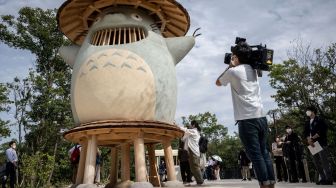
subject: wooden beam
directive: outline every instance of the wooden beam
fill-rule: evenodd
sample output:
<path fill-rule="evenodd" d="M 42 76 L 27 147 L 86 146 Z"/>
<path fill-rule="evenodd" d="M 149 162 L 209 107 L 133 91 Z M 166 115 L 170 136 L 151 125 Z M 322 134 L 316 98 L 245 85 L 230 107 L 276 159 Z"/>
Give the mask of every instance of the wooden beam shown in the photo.
<path fill-rule="evenodd" d="M 121 157 L 122 155 L 121 162 L 121 180 L 124 181 L 130 180 L 130 163 L 131 165 L 130 156 L 130 145 L 128 144 L 124 144 L 122 145 L 121 146 Z"/>
<path fill-rule="evenodd" d="M 170 14 L 166 14 L 166 15 L 169 19 L 170 20 L 175 20 L 183 23 L 184 24 L 188 24 L 187 21 L 188 21 L 185 16 L 179 16 L 172 13 Z"/>
<path fill-rule="evenodd" d="M 134 8 L 137 9 L 142 2 L 141 0 L 138 0 L 135 5 Z"/>
<path fill-rule="evenodd" d="M 61 26 L 63 33 L 70 33 L 75 31 L 79 28 L 82 28 L 82 23 L 80 22 L 75 22 L 72 24 L 70 24 L 66 26 Z"/>
<path fill-rule="evenodd" d="M 110 181 L 111 187 L 113 187 L 117 184 L 118 174 L 118 157 L 117 148 L 115 147 L 111 147 L 111 160 L 110 177 Z"/>
<path fill-rule="evenodd" d="M 147 175 L 146 166 L 145 155 L 144 140 L 143 136 L 140 132 L 139 136 L 134 139 L 134 150 L 135 168 L 136 182 L 147 182 Z"/>
<path fill-rule="evenodd" d="M 168 140 L 164 140 L 163 144 L 164 148 L 165 161 L 166 165 L 168 180 L 169 181 L 176 181 L 177 179 L 175 173 L 175 168 L 173 158 L 173 156 L 171 144 L 171 140 L 167 139 Z"/>
<path fill-rule="evenodd" d="M 155 155 L 155 145 L 153 144 L 149 144 L 148 146 L 147 144 L 148 155 L 150 168 L 149 169 L 149 179 L 150 183 L 151 183 L 156 187 L 161 187 L 160 180 L 157 169 L 157 163 Z"/>
<path fill-rule="evenodd" d="M 83 182 L 85 184 L 92 184 L 94 183 L 95 171 L 96 160 L 97 148 L 97 143 L 96 136 L 94 135 L 89 137 L 88 142 L 87 151 L 86 155 L 85 168 Z"/>

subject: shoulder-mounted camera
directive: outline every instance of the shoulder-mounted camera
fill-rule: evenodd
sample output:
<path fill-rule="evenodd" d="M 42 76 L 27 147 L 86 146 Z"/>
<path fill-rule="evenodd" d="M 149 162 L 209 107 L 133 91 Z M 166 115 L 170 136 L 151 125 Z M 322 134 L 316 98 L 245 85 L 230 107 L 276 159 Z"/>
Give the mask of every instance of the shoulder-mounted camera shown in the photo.
<path fill-rule="evenodd" d="M 246 59 L 247 64 L 251 65 L 252 68 L 257 70 L 258 76 L 261 77 L 262 75 L 262 71 L 269 71 L 271 64 L 272 66 L 273 60 L 273 51 L 272 49 L 268 49 L 267 50 L 266 45 L 259 44 L 261 45 L 255 45 L 249 46 L 250 50 L 249 49 L 246 55 L 247 61 Z M 235 53 L 236 47 L 243 43 L 247 45 L 246 40 L 245 38 L 236 37 L 235 43 L 236 45 L 235 46 L 231 46 L 231 52 Z M 232 53 L 227 53 L 225 54 L 224 63 L 226 64 L 230 64 Z"/>

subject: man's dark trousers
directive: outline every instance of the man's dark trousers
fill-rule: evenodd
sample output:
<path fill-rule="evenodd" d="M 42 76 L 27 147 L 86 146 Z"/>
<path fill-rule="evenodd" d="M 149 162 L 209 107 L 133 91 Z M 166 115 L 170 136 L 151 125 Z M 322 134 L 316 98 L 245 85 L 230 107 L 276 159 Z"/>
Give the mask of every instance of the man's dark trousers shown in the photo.
<path fill-rule="evenodd" d="M 6 167 L 6 177 L 3 181 L 2 184 L 2 188 L 5 188 L 6 186 L 7 179 L 8 179 L 10 175 L 10 188 L 14 188 L 16 179 L 15 167 L 13 163 L 9 162 L 7 162 Z"/>

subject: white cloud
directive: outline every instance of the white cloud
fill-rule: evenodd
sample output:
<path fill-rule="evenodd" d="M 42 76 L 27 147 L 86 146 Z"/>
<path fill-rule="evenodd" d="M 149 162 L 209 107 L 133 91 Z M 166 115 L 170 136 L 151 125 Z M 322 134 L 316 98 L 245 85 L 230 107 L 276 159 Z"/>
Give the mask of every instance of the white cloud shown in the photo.
<path fill-rule="evenodd" d="M 234 124 L 230 88 L 216 87 L 214 83 L 217 77 L 225 68 L 223 61 L 225 52 L 229 52 L 230 47 L 234 42 L 236 36 L 247 37 L 249 44 L 267 44 L 269 48 L 274 49 L 274 63 L 280 63 L 286 59 L 287 50 L 290 49 L 290 42 L 299 37 L 311 44 L 315 49 L 327 45 L 335 41 L 336 26 L 335 22 L 336 18 L 336 1 L 332 0 L 317 1 L 309 0 L 284 1 L 280 0 L 238 0 L 234 1 L 222 0 L 178 0 L 189 12 L 191 20 L 191 26 L 188 35 L 191 35 L 196 28 L 201 27 L 201 36 L 197 38 L 196 47 L 176 66 L 178 85 L 178 104 L 176 114 L 177 123 L 181 121 L 179 117 L 209 111 L 216 114 L 220 122 L 229 127 L 229 132 L 238 131 Z M 13 50 L 1 43 L 0 48 L 0 82 L 5 82 L 17 75 L 23 76 L 27 73 L 33 59 L 30 53 Z M 18 0 L 0 0 L 0 14 L 16 14 L 21 7 L 28 6 L 46 8 L 58 8 L 65 0 L 29 0 L 24 1 Z M 265 112 L 276 107 L 276 105 L 270 96 L 276 92 L 269 86 L 267 73 L 260 80 L 265 109 Z M 21 56 L 23 59 L 16 58 Z"/>

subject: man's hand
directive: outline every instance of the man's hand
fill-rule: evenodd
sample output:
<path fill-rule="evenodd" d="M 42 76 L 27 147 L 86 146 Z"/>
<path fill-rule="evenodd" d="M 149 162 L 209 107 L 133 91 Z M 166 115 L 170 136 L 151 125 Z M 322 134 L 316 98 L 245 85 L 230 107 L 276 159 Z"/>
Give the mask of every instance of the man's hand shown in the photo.
<path fill-rule="evenodd" d="M 222 86 L 222 84 L 219 79 L 223 76 L 228 69 L 232 67 L 230 66 L 228 67 L 227 67 L 223 73 L 217 78 L 216 83 L 217 86 Z M 230 65 L 231 65 L 231 64 L 230 63 Z"/>
<path fill-rule="evenodd" d="M 231 68 L 236 66 L 231 62 L 233 61 L 231 61 L 228 68 Z"/>
<path fill-rule="evenodd" d="M 216 81 L 216 85 L 219 86 L 221 86 L 221 84 L 218 78 Z"/>
<path fill-rule="evenodd" d="M 320 137 L 317 133 L 311 138 L 315 139 Z"/>
<path fill-rule="evenodd" d="M 311 138 L 307 138 L 308 144 L 313 147 L 315 147 L 313 140 Z"/>

